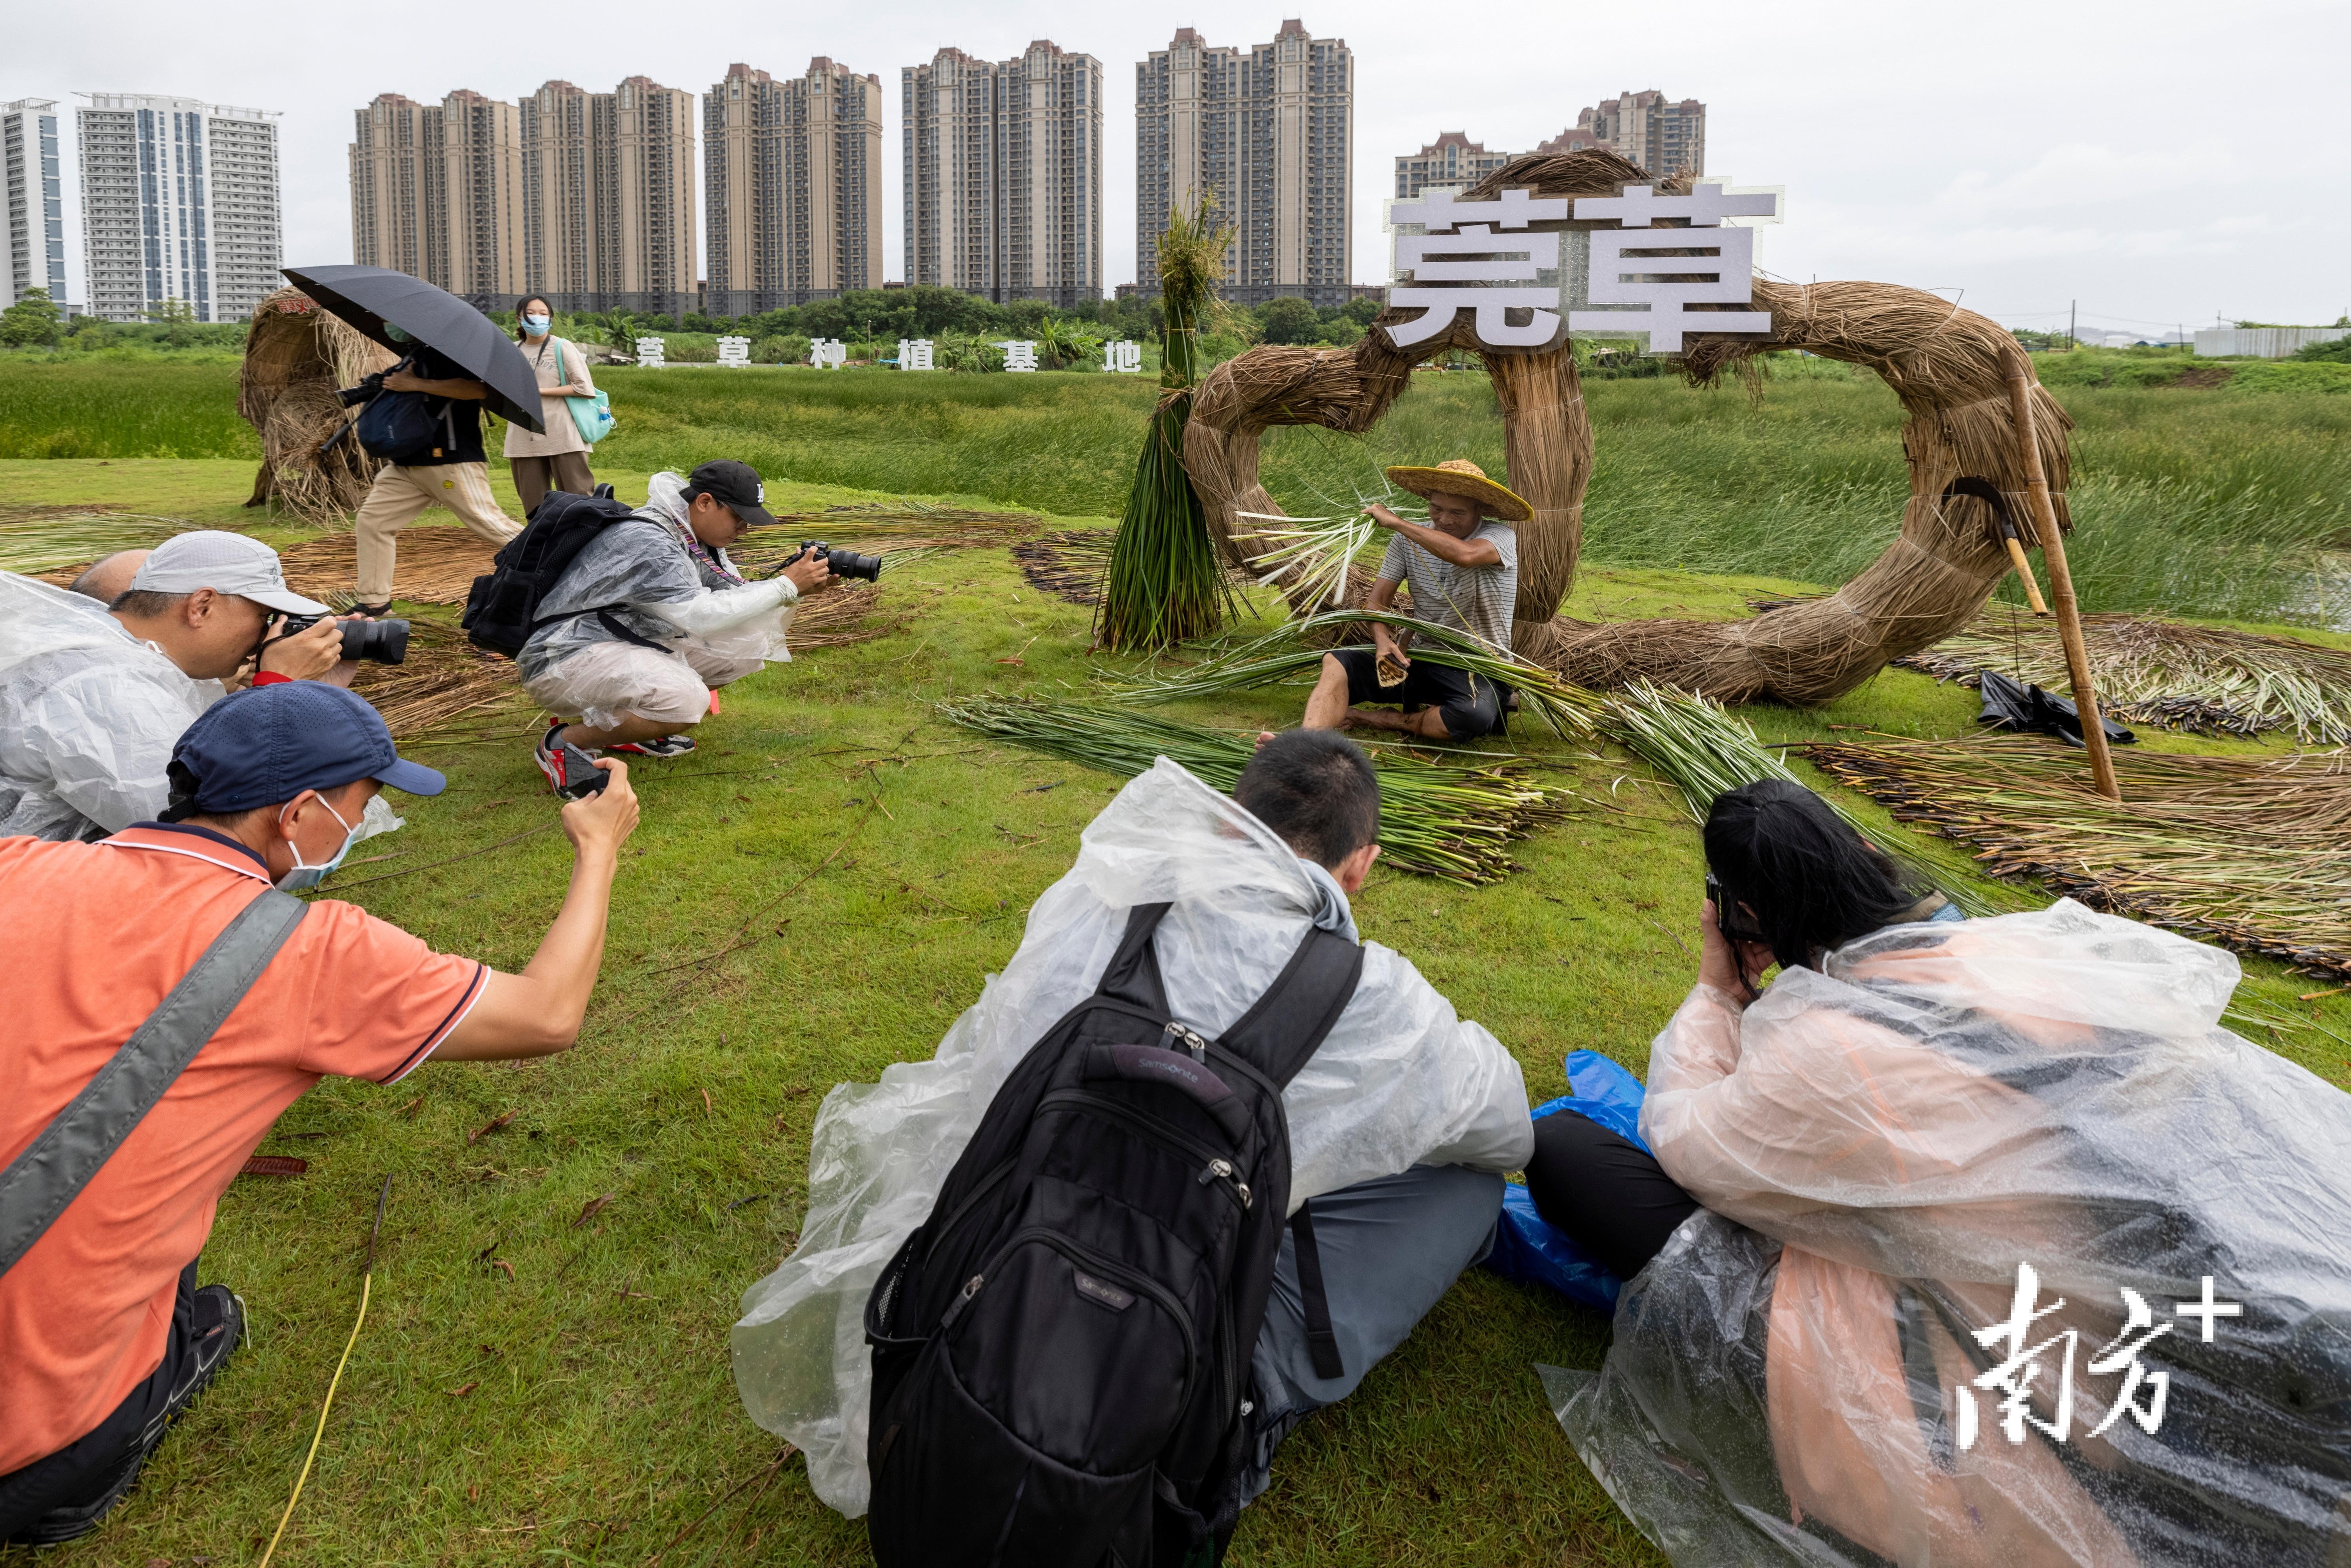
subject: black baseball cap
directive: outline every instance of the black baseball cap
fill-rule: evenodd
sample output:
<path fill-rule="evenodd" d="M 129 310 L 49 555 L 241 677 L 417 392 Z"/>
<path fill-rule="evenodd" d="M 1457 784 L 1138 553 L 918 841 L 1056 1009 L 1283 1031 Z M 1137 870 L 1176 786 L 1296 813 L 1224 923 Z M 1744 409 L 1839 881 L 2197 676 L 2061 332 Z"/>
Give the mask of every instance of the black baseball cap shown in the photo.
<path fill-rule="evenodd" d="M 189 727 L 173 747 L 172 762 L 194 777 L 193 809 L 205 815 L 221 815 L 289 800 L 306 789 L 328 790 L 370 777 L 409 794 L 440 794 L 446 780 L 436 771 L 399 757 L 384 721 L 365 699 L 343 687 L 315 681 L 291 681 L 249 688 L 215 702 Z"/>
<path fill-rule="evenodd" d="M 696 494 L 706 494 L 729 508 L 746 527 L 771 525 L 778 520 L 764 508 L 764 487 L 758 474 L 747 465 L 734 460 L 716 460 L 699 465 L 690 474 L 684 494 L 690 498 Z"/>

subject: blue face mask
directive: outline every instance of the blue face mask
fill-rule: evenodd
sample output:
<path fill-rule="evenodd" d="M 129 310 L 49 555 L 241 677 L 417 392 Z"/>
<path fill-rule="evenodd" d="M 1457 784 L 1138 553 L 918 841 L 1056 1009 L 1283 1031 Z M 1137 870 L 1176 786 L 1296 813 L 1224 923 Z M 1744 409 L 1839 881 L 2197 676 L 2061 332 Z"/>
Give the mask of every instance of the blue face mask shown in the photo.
<path fill-rule="evenodd" d="M 407 343 L 413 340 L 411 335 L 398 326 L 388 321 L 384 325 L 385 335 L 396 343 Z"/>
<path fill-rule="evenodd" d="M 321 795 L 319 800 L 345 830 L 345 837 L 341 845 L 329 861 L 320 865 L 310 865 L 304 862 L 298 843 L 288 841 L 295 858 L 295 867 L 274 883 L 281 892 L 300 892 L 314 888 L 343 862 L 355 841 L 356 831 Z M 281 825 L 285 818 L 281 810 Z"/>
<path fill-rule="evenodd" d="M 550 326 L 550 317 L 534 314 L 522 317 L 522 323 L 527 333 L 534 338 L 547 335 Z"/>

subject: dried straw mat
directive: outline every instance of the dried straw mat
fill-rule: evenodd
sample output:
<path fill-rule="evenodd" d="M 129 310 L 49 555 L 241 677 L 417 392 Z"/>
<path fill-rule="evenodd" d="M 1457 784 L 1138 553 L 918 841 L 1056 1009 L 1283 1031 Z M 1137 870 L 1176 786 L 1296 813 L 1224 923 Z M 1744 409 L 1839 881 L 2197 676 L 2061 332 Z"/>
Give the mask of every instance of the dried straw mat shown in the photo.
<path fill-rule="evenodd" d="M 1530 504 L 1504 486 L 1488 477 L 1478 465 L 1467 459 L 1450 459 L 1434 466 L 1397 465 L 1384 470 L 1389 482 L 1425 497 L 1438 493 L 1466 498 L 1477 504 L 1481 513 L 1514 523 L 1529 521 L 1534 514 Z"/>

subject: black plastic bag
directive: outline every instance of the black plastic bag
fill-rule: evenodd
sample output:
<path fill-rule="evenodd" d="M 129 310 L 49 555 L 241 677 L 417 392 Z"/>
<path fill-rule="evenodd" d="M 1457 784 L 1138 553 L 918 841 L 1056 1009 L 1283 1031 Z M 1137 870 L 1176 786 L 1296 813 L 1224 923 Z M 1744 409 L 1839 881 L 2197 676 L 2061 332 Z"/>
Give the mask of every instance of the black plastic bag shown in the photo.
<path fill-rule="evenodd" d="M 1977 722 L 1987 727 L 2054 736 L 2077 747 L 2084 747 L 2077 707 L 2072 701 L 2051 694 L 2036 685 L 2025 685 L 1991 669 L 1979 671 L 1982 706 Z M 2102 716 L 2101 723 L 2108 743 L 2115 745 L 2135 744 L 2136 737 L 2131 730 Z"/>

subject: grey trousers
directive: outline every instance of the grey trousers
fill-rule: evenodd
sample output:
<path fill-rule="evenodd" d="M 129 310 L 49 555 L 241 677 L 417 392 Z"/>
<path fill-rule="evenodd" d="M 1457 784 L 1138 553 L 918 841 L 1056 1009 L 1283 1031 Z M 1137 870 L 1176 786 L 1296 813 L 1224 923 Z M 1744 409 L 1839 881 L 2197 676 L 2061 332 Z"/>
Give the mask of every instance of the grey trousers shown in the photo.
<path fill-rule="evenodd" d="M 1372 1366 L 1396 1348 L 1465 1270 L 1481 1260 L 1492 1248 L 1505 1184 L 1499 1175 L 1453 1166 L 1422 1166 L 1315 1197 L 1310 1206 L 1331 1316 L 1344 1370 L 1340 1379 L 1322 1379 L 1314 1374 L 1298 1281 L 1294 1233 L 1286 1228 L 1265 1319 L 1250 1361 L 1256 1405 L 1248 1416 L 1256 1442 L 1240 1496 L 1244 1505 L 1267 1489 L 1274 1450 L 1306 1416 L 1351 1395 Z"/>

